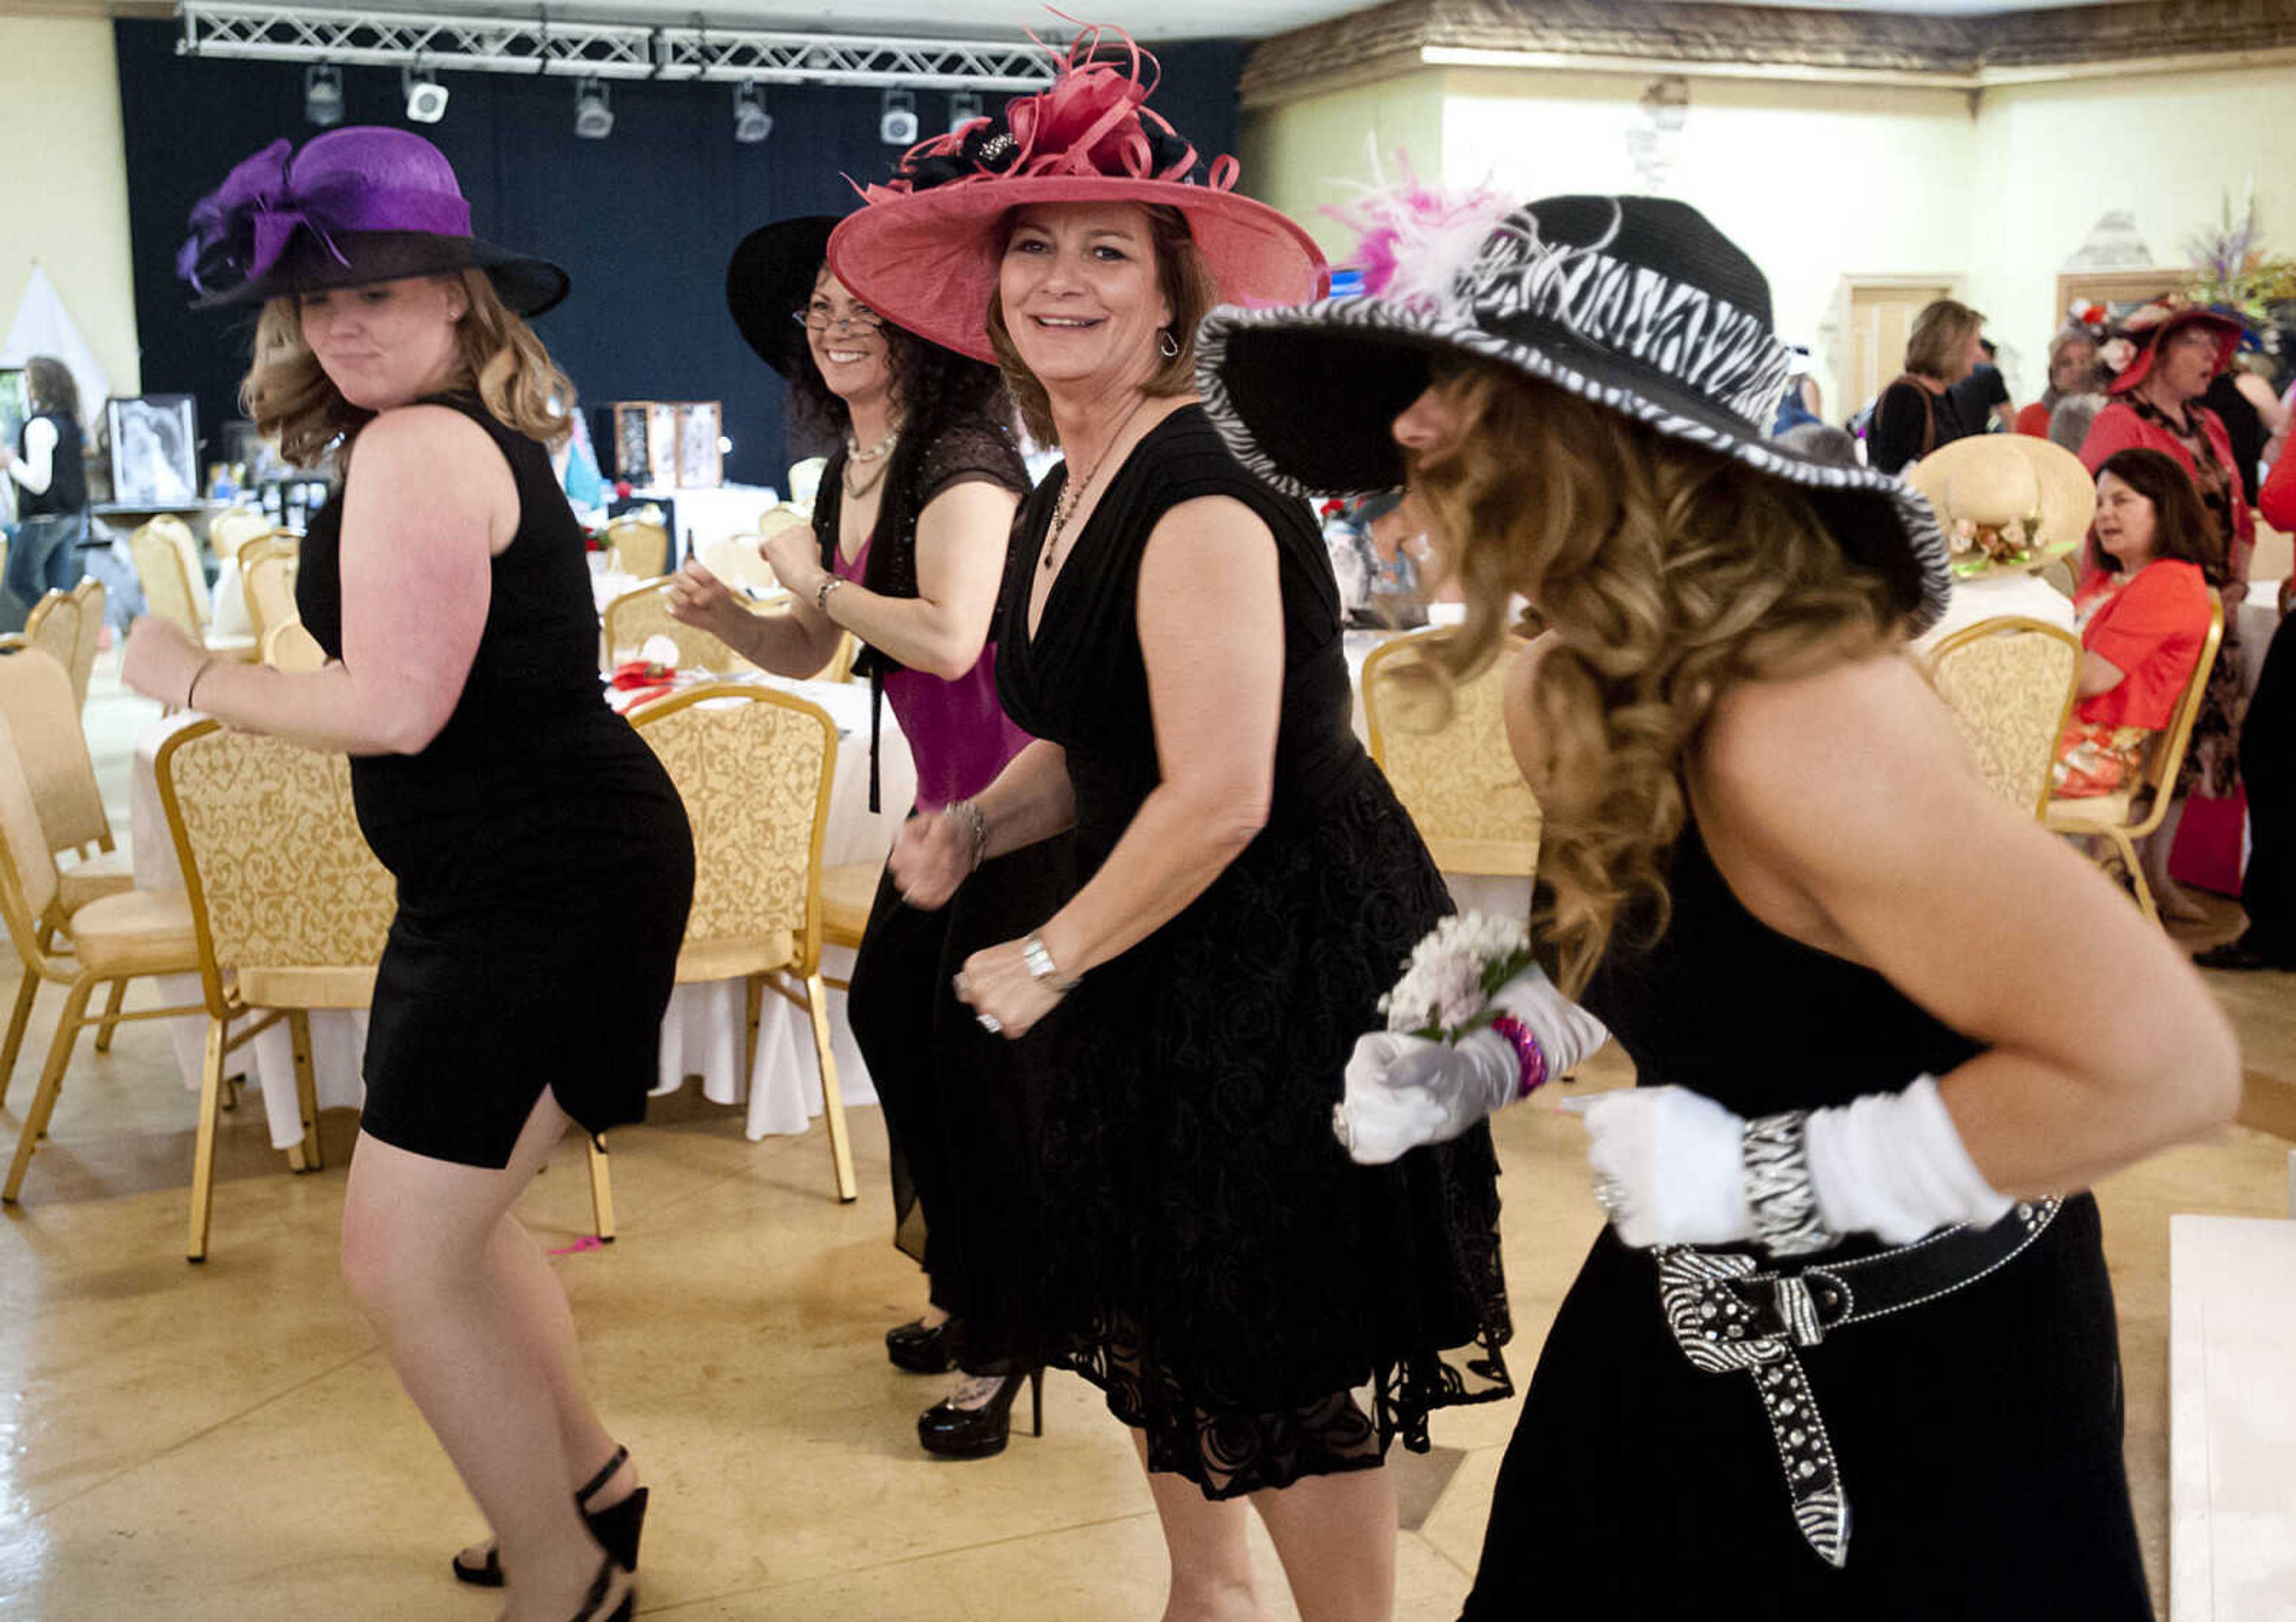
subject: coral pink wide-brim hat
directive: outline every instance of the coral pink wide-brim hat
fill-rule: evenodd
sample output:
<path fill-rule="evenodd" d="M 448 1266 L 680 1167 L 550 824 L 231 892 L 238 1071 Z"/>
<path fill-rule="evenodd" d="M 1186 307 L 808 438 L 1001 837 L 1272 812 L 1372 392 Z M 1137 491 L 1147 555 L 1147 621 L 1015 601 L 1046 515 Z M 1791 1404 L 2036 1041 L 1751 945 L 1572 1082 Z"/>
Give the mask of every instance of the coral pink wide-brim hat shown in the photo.
<path fill-rule="evenodd" d="M 2246 327 L 2237 317 L 2208 307 L 2193 305 L 2175 296 L 2147 304 L 2118 325 L 2113 337 L 2136 346 L 2119 372 L 2108 383 L 2110 394 L 2125 394 L 2144 381 L 2162 347 L 2177 330 L 2193 325 L 2205 326 L 2218 342 L 2218 352 L 2215 371 L 2224 372 L 2234 364 Z"/>
<path fill-rule="evenodd" d="M 892 181 L 862 190 L 865 206 L 843 220 L 829 241 L 829 266 L 845 286 L 880 315 L 944 347 L 993 362 L 986 318 L 997 285 L 1005 216 L 1036 203 L 1116 203 L 1172 207 L 1183 215 L 1227 303 L 1262 307 L 1318 298 L 1329 284 L 1324 257 L 1307 231 L 1278 210 L 1233 191 L 1239 169 L 1232 157 L 1202 163 L 1195 149 L 1144 103 L 1154 85 L 1140 77 L 1154 60 L 1125 38 L 1123 65 L 1101 54 L 1098 29 L 1087 29 L 1063 55 L 1053 86 L 907 152 Z"/>

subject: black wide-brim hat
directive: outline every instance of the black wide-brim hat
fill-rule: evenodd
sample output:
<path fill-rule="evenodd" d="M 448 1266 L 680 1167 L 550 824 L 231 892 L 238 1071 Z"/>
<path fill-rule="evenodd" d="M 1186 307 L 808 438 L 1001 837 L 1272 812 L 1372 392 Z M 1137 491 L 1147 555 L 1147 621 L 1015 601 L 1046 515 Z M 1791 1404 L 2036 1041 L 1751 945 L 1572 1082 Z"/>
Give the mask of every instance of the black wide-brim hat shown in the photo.
<path fill-rule="evenodd" d="M 726 270 L 726 298 L 732 317 L 745 341 L 774 370 L 788 375 L 806 347 L 806 331 L 791 317 L 808 305 L 826 259 L 829 238 L 840 221 L 833 216 L 806 216 L 773 223 L 750 232 L 736 248 Z"/>
<path fill-rule="evenodd" d="M 1491 360 L 1798 487 L 1854 564 L 1880 575 L 1916 633 L 1940 616 L 1952 589 L 1946 542 L 1928 500 L 1904 482 L 1875 471 L 1813 461 L 1765 438 L 1789 375 L 1792 351 L 1775 335 L 1767 284 L 1751 260 L 1688 204 L 1652 197 L 1564 196 L 1517 206 L 1490 197 L 1452 203 L 1414 192 L 1408 206 L 1366 237 L 1367 293 L 1277 308 L 1220 307 L 1205 318 L 1199 337 L 1197 383 L 1208 410 L 1237 459 L 1279 488 L 1305 496 L 1357 495 L 1399 487 L 1407 472 L 1391 423 L 1431 383 L 1431 363 L 1447 354 Z M 1472 229 L 1477 208 L 1488 216 L 1488 229 Z"/>
<path fill-rule="evenodd" d="M 450 164 L 433 144 L 406 130 L 349 126 L 316 136 L 299 151 L 281 139 L 234 167 L 222 186 L 193 207 L 191 235 L 177 256 L 177 272 L 200 295 L 193 308 L 202 309 L 259 304 L 275 298 L 473 269 L 485 271 L 506 307 L 523 317 L 538 316 L 564 300 L 570 280 L 560 266 L 474 237 L 469 209 Z"/>

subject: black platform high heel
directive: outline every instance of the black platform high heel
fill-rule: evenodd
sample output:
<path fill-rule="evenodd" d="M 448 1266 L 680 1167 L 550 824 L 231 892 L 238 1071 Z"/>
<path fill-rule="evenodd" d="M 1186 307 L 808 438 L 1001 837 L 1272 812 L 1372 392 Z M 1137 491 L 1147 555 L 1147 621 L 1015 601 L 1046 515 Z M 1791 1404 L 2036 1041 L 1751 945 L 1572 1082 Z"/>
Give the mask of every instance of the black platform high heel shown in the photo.
<path fill-rule="evenodd" d="M 927 1327 L 921 1319 L 887 1330 L 884 1337 L 889 1360 L 895 1367 L 908 1372 L 929 1374 L 949 1372 L 957 1367 L 961 1332 L 955 1319 L 945 1319 L 941 1323 Z"/>
<path fill-rule="evenodd" d="M 1033 1435 L 1043 1436 L 1042 1394 L 1043 1371 L 1041 1367 L 1003 1378 L 996 1392 L 979 1408 L 965 1408 L 946 1400 L 924 1411 L 916 1421 L 920 1443 L 925 1450 L 939 1456 L 970 1459 L 992 1456 L 1004 1450 L 1010 1436 L 1010 1410 L 1024 1379 L 1031 1392 Z"/>
<path fill-rule="evenodd" d="M 612 1457 L 573 1496 L 587 1527 L 614 1564 L 635 1574 L 650 1489 L 641 1486 L 625 1498 L 601 1510 L 591 1511 L 587 1501 L 602 1490 L 629 1458 L 627 1447 L 618 1445 Z M 476 1565 L 465 1564 L 459 1553 L 449 1561 L 455 1578 L 468 1585 L 490 1588 L 502 1587 L 504 1580 L 497 1547 L 488 1546 L 484 1561 Z"/>

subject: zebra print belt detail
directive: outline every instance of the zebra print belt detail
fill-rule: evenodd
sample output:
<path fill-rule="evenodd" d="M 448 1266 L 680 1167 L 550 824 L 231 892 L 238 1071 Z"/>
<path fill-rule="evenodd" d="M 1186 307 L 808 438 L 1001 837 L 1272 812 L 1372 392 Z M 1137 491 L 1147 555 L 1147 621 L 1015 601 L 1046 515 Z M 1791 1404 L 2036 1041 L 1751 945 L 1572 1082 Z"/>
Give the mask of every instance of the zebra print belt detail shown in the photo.
<path fill-rule="evenodd" d="M 2059 1212 L 2060 1200 L 2021 1203 L 2008 1217 L 1987 1229 L 1950 1227 L 1909 1245 L 1861 1258 L 1783 1272 L 1758 1272 L 1755 1256 L 1669 1246 L 1656 1251 L 1661 1304 L 1669 1330 L 1694 1368 L 1709 1374 L 1744 1370 L 1752 1377 L 1770 1424 L 1800 1531 L 1814 1552 L 1837 1568 L 1846 1565 L 1851 1514 L 1824 1424 L 1797 1352 L 1818 1345 L 1832 1332 L 1923 1305 L 1964 1289 L 2005 1266 L 2037 1240 Z"/>

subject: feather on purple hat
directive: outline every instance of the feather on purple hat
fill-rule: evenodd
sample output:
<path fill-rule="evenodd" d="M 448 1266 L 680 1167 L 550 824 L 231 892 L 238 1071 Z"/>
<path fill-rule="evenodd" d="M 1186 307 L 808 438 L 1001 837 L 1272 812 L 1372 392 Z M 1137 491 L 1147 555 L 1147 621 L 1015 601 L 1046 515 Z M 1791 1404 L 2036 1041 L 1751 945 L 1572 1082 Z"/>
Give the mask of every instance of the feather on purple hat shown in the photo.
<path fill-rule="evenodd" d="M 562 268 L 483 242 L 472 235 L 470 210 L 450 164 L 433 144 L 411 132 L 377 127 L 348 127 L 316 136 L 298 151 L 282 138 L 234 167 L 220 188 L 196 204 L 189 218 L 193 234 L 177 254 L 177 273 L 199 292 L 198 309 L 260 303 L 276 296 L 475 268 L 486 271 L 506 305 L 522 317 L 537 316 L 563 300 L 570 284 Z"/>

